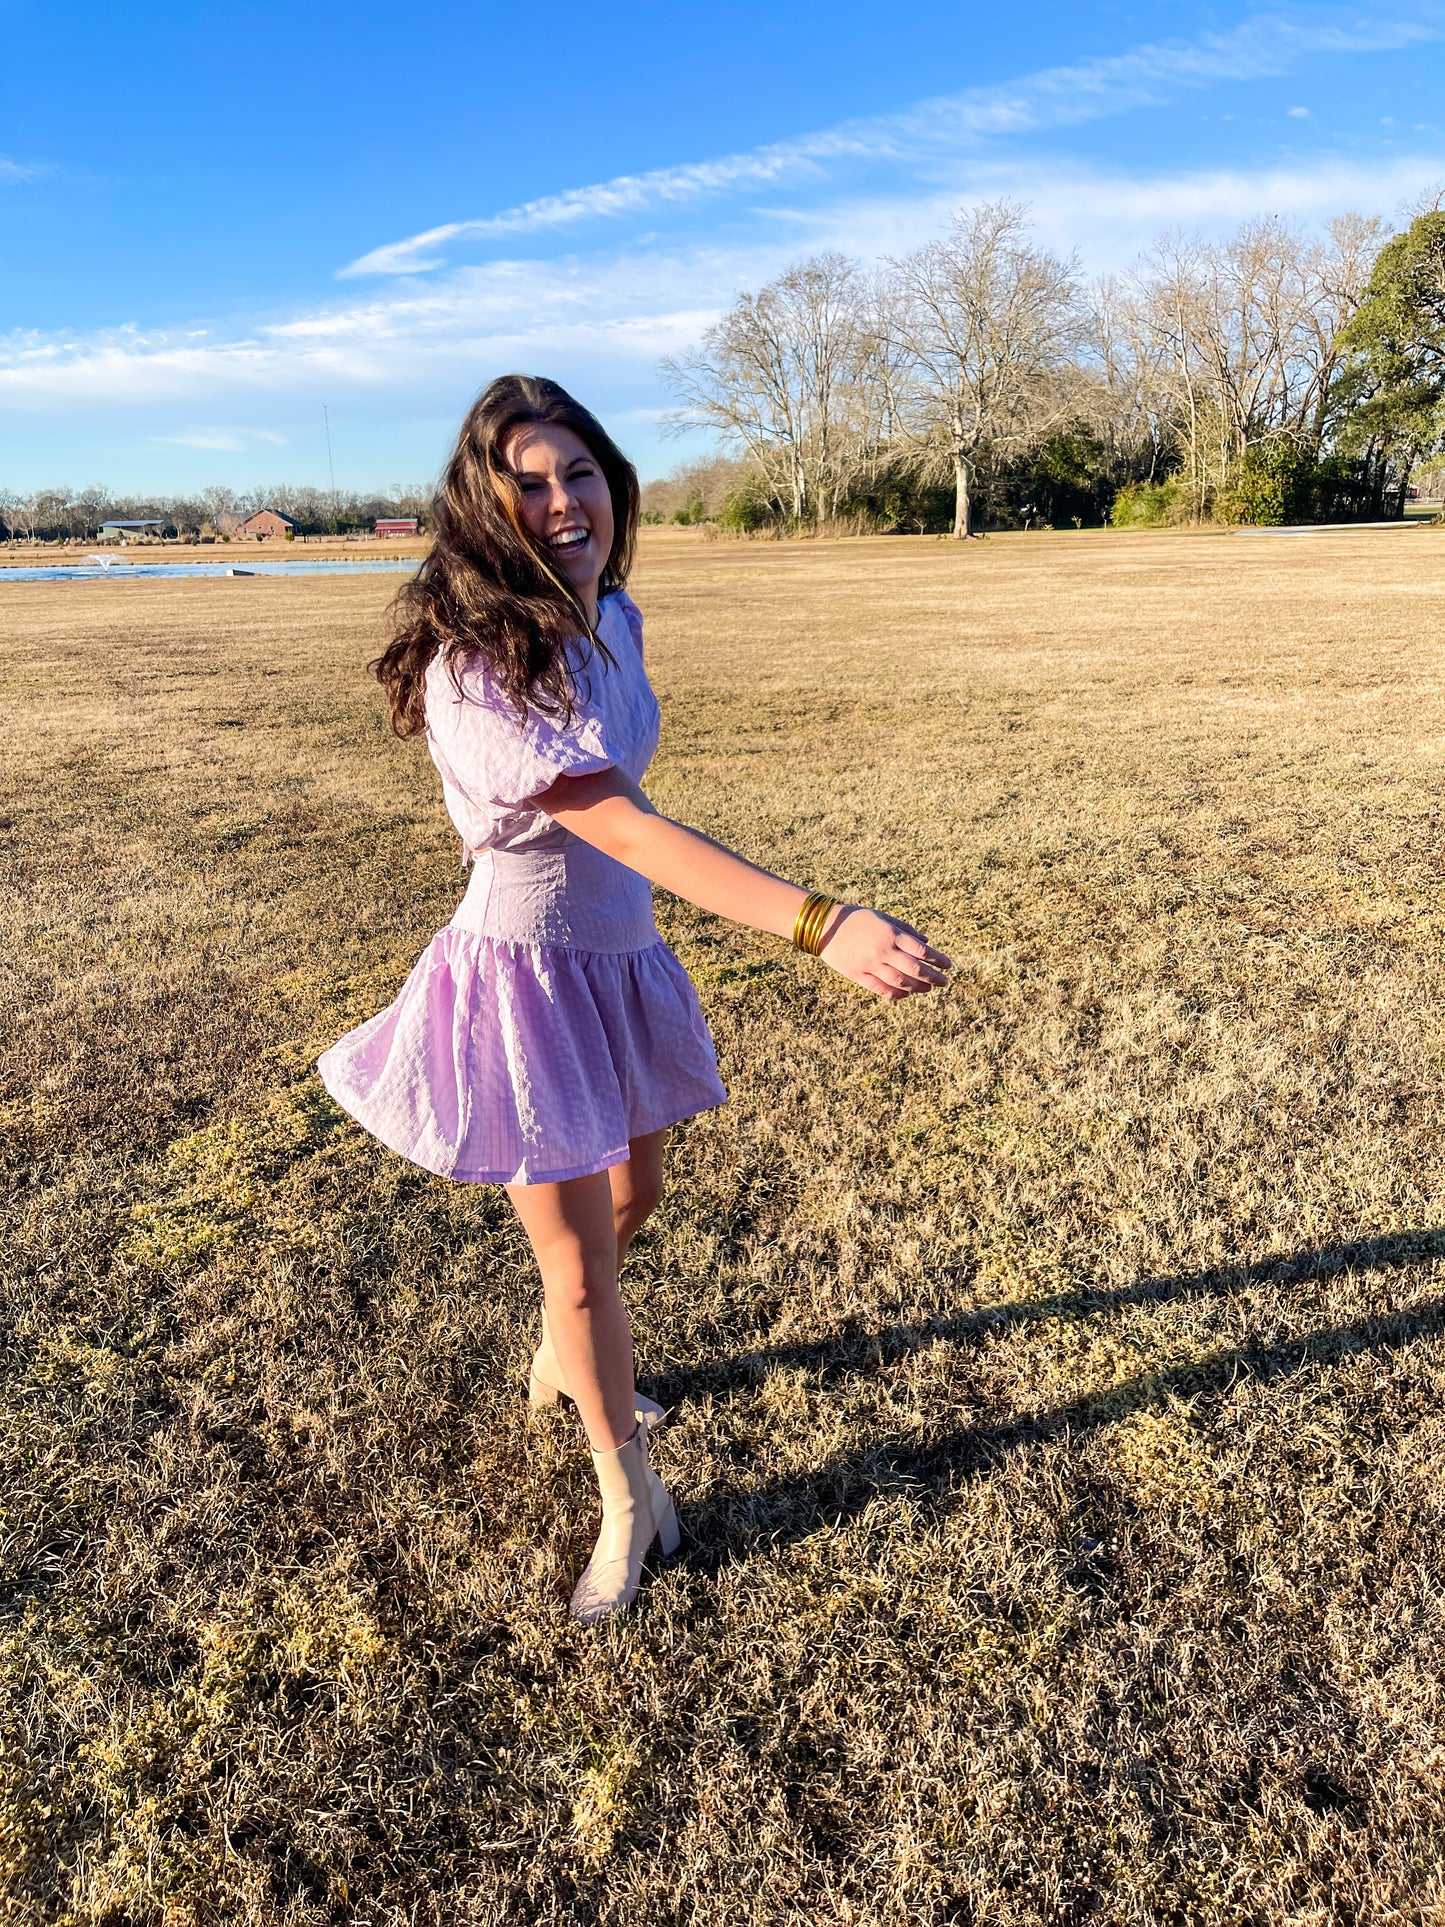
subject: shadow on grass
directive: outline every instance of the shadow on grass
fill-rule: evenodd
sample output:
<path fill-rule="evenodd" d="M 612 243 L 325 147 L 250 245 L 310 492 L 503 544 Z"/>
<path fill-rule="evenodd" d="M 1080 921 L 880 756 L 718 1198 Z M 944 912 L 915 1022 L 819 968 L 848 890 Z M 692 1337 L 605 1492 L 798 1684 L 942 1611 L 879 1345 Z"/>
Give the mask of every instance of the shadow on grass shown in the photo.
<path fill-rule="evenodd" d="M 731 1559 L 801 1539 L 824 1525 L 853 1520 L 877 1497 L 909 1491 L 934 1499 L 1017 1451 L 1065 1436 L 1076 1436 L 1175 1399 L 1217 1394 L 1242 1381 L 1268 1382 L 1312 1365 L 1331 1365 L 1364 1353 L 1388 1355 L 1417 1340 L 1445 1334 L 1445 1296 L 1437 1296 L 1409 1309 L 1317 1331 L 1278 1344 L 1222 1348 L 1035 1414 L 966 1425 L 924 1444 L 884 1440 L 809 1471 L 756 1486 L 719 1486 L 689 1512 L 685 1564 L 694 1571 L 714 1572 Z M 1444 1226 L 1265 1258 L 1251 1264 L 1141 1281 L 1117 1290 L 1075 1293 L 990 1307 L 912 1327 L 892 1326 L 874 1334 L 852 1326 L 819 1343 L 769 1348 L 746 1354 L 697 1374 L 696 1389 L 719 1390 L 757 1382 L 773 1367 L 813 1368 L 823 1384 L 876 1371 L 940 1340 L 956 1340 L 1045 1319 L 1080 1320 L 1124 1306 L 1229 1294 L 1262 1283 L 1297 1283 L 1351 1273 L 1395 1270 L 1445 1257 Z"/>

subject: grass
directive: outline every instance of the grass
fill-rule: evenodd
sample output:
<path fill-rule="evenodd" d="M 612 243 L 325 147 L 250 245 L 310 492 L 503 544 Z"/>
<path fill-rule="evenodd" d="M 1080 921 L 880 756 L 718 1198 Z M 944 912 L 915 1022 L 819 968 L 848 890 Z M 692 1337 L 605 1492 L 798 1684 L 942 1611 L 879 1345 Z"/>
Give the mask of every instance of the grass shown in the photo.
<path fill-rule="evenodd" d="M 650 787 L 660 804 L 798 879 L 886 905 L 924 926 L 958 961 L 947 996 L 884 1009 L 769 940 L 660 904 L 714 1024 L 731 1104 L 677 1134 L 669 1200 L 629 1266 L 643 1385 L 679 1408 L 657 1454 L 684 1516 L 685 1549 L 624 1622 L 586 1633 L 565 1612 L 595 1522 L 585 1453 L 570 1419 L 531 1419 L 518 1396 L 537 1306 L 527 1253 L 498 1192 L 438 1182 L 384 1153 L 329 1105 L 310 1067 L 317 1049 L 386 1000 L 460 893 L 457 852 L 423 751 L 391 742 L 364 671 L 392 584 L 343 578 L 13 585 L 0 591 L 0 1118 L 4 1141 L 0 1918 L 104 1927 L 449 1923 L 1337 1923 L 1445 1921 L 1445 1346 L 1440 817 L 1445 546 L 1432 538 L 1165 535 L 741 545 L 649 531 L 637 582 L 666 729 Z"/>

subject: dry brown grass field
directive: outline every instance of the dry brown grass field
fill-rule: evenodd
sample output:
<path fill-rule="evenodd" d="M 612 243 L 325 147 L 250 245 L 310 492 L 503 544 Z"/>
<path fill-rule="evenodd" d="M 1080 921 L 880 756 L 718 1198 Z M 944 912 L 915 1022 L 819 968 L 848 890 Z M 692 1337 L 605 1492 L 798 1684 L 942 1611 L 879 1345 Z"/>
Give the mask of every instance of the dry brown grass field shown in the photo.
<path fill-rule="evenodd" d="M 434 1180 L 381 1150 L 328 1103 L 310 1065 L 319 1048 L 388 998 L 461 892 L 456 848 L 424 750 L 391 741 L 366 672 L 394 583 L 376 578 L 0 586 L 0 1122 L 4 1135 L 0 1917 L 98 1927 L 456 1923 L 1253 1924 L 1445 1921 L 1445 1028 L 1441 811 L 1445 779 L 1445 537 L 1119 536 L 743 545 L 649 532 L 636 583 L 666 725 L 650 788 L 659 804 L 797 879 L 884 905 L 925 927 L 957 960 L 946 995 L 885 1008 L 783 947 L 666 900 L 658 909 L 714 1024 L 731 1103 L 676 1134 L 669 1199 L 628 1266 L 642 1383 L 677 1409 L 657 1455 L 684 1517 L 685 1548 L 622 1622 L 583 1632 L 565 1610 L 595 1522 L 589 1464 L 571 1417 L 531 1418 L 519 1393 L 538 1297 L 502 1195 Z"/>

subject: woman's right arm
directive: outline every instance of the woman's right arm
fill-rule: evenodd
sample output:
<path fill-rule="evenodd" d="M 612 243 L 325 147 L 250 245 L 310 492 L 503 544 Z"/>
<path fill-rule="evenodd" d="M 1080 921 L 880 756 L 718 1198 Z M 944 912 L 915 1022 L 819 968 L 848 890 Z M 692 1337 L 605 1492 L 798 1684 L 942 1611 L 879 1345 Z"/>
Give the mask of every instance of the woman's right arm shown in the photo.
<path fill-rule="evenodd" d="M 577 836 L 667 890 L 704 909 L 783 938 L 790 938 L 806 891 L 762 869 L 700 833 L 658 814 L 638 785 L 615 767 L 594 774 L 560 778 L 531 801 Z M 859 906 L 843 905 L 831 912 L 820 953 L 822 960 L 851 980 L 891 1001 L 944 984 L 951 963 L 905 923 Z"/>

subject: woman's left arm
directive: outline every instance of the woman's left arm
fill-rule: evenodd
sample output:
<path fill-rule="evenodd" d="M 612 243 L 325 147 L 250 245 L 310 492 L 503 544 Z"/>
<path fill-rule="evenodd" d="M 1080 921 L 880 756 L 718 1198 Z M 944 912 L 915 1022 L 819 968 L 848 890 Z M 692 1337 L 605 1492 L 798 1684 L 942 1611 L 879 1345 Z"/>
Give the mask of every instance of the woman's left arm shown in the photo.
<path fill-rule="evenodd" d="M 801 887 L 769 873 L 697 831 L 659 815 L 636 783 L 613 767 L 589 776 L 562 777 L 531 801 L 574 834 L 660 886 L 706 910 L 784 938 L 790 938 L 806 893 Z M 951 963 L 907 924 L 863 907 L 844 904 L 831 911 L 819 956 L 839 973 L 891 1001 L 944 984 Z"/>

